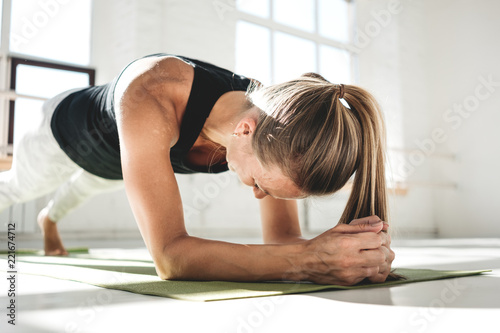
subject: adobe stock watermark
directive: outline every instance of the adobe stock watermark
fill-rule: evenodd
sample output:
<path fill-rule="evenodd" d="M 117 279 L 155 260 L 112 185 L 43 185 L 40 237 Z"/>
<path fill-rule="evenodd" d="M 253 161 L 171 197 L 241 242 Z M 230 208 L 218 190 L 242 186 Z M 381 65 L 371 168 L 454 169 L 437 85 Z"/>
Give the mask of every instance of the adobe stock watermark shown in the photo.
<path fill-rule="evenodd" d="M 495 81 L 491 74 L 485 78 L 484 76 L 477 77 L 479 82 L 476 86 L 473 93 L 465 97 L 461 103 L 455 103 L 452 107 L 445 110 L 442 116 L 443 121 L 454 131 L 458 130 L 462 125 L 465 119 L 471 117 L 481 104 L 492 96 L 500 85 L 500 81 Z M 418 167 L 424 163 L 428 157 L 434 153 L 439 145 L 445 142 L 449 139 L 448 133 L 446 129 L 441 127 L 435 127 L 431 132 L 431 137 L 413 141 L 417 148 L 410 153 L 403 163 L 399 167 L 397 171 L 398 175 L 406 178 L 414 173 Z"/>
<path fill-rule="evenodd" d="M 24 45 L 28 44 L 30 41 L 38 36 L 42 30 L 48 26 L 51 20 L 59 14 L 63 5 L 69 3 L 69 0 L 40 0 L 37 2 L 38 8 L 33 14 L 28 17 L 21 17 L 22 24 L 19 31 L 11 31 L 10 45 L 15 49 L 20 49 Z"/>
<path fill-rule="evenodd" d="M 257 298 L 253 300 L 253 304 L 255 309 L 248 314 L 243 316 L 238 316 L 238 322 L 236 332 L 239 333 L 250 333 L 254 332 L 265 323 L 266 319 L 269 319 L 275 313 L 277 305 L 283 304 L 286 299 L 282 296 L 271 296 L 273 297 L 261 298 Z"/>
<path fill-rule="evenodd" d="M 428 327 L 437 321 L 444 312 L 446 306 L 451 304 L 461 297 L 463 291 L 468 288 L 464 285 L 460 285 L 460 279 L 456 278 L 444 281 L 445 286 L 437 297 L 433 299 L 429 302 L 428 306 L 424 308 L 420 308 L 416 311 L 408 318 L 410 331 L 404 331 L 401 333 L 419 332 L 417 333 L 426 332 Z"/>

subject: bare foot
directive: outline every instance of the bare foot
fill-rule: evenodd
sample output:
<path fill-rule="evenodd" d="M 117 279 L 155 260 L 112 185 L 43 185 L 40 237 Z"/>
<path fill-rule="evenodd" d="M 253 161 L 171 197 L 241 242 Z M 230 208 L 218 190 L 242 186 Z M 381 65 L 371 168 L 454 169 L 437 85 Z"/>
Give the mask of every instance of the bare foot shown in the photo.
<path fill-rule="evenodd" d="M 43 208 L 39 214 L 37 220 L 38 224 L 42 231 L 44 238 L 44 250 L 46 256 L 61 256 L 68 255 L 68 253 L 64 247 L 57 228 L 57 224 L 53 221 L 49 219 L 47 209 Z"/>

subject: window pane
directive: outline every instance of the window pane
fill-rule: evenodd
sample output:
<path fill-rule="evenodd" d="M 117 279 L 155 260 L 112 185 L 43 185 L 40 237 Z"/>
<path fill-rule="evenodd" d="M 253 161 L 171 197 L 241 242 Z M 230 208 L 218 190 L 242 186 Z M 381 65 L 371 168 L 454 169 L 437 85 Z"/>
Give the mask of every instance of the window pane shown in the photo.
<path fill-rule="evenodd" d="M 62 92 L 74 88 L 89 86 L 89 78 L 88 74 L 26 65 L 18 65 L 16 75 L 16 93 L 50 98 Z M 42 101 L 18 98 L 15 103 L 14 134 L 14 142 L 28 130 L 40 122 L 42 115 L 41 111 Z"/>
<path fill-rule="evenodd" d="M 50 98 L 62 92 L 74 88 L 89 86 L 89 78 L 88 74 L 84 73 L 40 67 L 27 65 L 18 65 L 16 73 L 16 92 L 20 94 L 24 94 L 42 97 Z"/>
<path fill-rule="evenodd" d="M 236 33 L 236 67 L 235 71 L 240 74 L 256 79 L 266 85 L 271 83 L 270 54 L 270 33 L 269 29 L 243 21 L 238 21 Z"/>
<path fill-rule="evenodd" d="M 320 67 L 319 71 L 325 78 L 333 83 L 342 83 L 347 84 L 351 83 L 351 66 L 350 55 L 347 51 L 332 47 L 324 45 L 320 45 Z"/>
<path fill-rule="evenodd" d="M 10 51 L 58 61 L 83 65 L 88 65 L 90 57 L 90 46 L 91 0 L 65 1 L 12 0 L 10 44 Z"/>
<path fill-rule="evenodd" d="M 315 28 L 314 21 L 315 14 L 314 13 L 314 5 L 315 1 L 309 0 L 273 0 L 273 19 L 278 22 L 292 27 L 310 32 L 314 32 Z"/>
<path fill-rule="evenodd" d="M 297 77 L 306 72 L 316 72 L 316 55 L 314 42 L 288 34 L 280 32 L 275 32 L 274 65 L 274 83 L 282 82 Z"/>
<path fill-rule="evenodd" d="M 269 0 L 236 0 L 237 9 L 244 12 L 254 15 L 266 18 L 270 17 L 269 16 Z"/>
<path fill-rule="evenodd" d="M 349 28 L 348 5 L 347 0 L 319 0 L 319 33 L 325 37 L 334 39 L 343 42 L 349 42 Z"/>

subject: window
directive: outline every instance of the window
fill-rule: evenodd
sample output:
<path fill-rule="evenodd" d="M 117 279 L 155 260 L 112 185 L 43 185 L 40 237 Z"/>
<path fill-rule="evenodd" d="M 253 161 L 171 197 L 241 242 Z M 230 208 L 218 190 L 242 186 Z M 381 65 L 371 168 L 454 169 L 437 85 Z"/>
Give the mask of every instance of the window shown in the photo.
<path fill-rule="evenodd" d="M 301 75 L 306 72 L 316 72 L 321 74 L 327 79 L 334 83 L 353 83 L 353 63 L 354 53 L 350 51 L 353 32 L 352 3 L 346 0 L 237 0 L 238 18 L 236 33 L 236 72 L 255 78 L 266 84 L 270 84 L 285 81 Z"/>
<path fill-rule="evenodd" d="M 91 15 L 92 0 L 65 1 L 59 0 L 4 0 L 1 17 L 4 25 L 10 26 L 10 31 L 4 31 L 1 35 L 0 72 L 2 76 L 0 82 L 0 155 L 12 154 L 13 143 L 27 130 L 38 123 L 41 115 L 41 105 L 43 101 L 69 89 L 94 85 L 95 71 L 87 67 L 90 61 Z M 8 84 L 1 85 L 2 81 Z"/>
<path fill-rule="evenodd" d="M 17 58 L 11 58 L 11 88 L 18 96 L 15 101 L 10 101 L 9 130 L 8 144 L 11 145 L 16 141 L 16 137 L 20 137 L 23 133 L 38 123 L 41 118 L 41 106 L 44 100 L 52 97 L 64 91 L 74 88 L 84 87 L 95 84 L 95 71 L 91 69 L 81 68 L 77 67 L 23 59 Z M 24 98 L 20 96 L 30 96 L 30 98 Z"/>
<path fill-rule="evenodd" d="M 49 1 L 31 0 L 11 0 L 10 32 L 9 41 L 9 51 L 13 53 L 56 61 L 80 65 L 88 65 L 90 60 L 90 43 L 91 31 L 90 27 L 91 21 L 91 0 L 66 1 L 54 0 Z"/>

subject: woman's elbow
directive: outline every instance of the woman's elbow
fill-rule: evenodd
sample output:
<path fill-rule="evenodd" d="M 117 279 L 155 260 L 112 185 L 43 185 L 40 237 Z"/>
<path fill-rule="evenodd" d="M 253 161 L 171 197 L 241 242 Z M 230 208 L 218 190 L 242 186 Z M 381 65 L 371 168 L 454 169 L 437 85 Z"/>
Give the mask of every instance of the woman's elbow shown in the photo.
<path fill-rule="evenodd" d="M 180 266 L 177 262 L 177 260 L 173 260 L 173 258 L 167 258 L 163 257 L 161 261 L 155 260 L 155 269 L 158 276 L 163 280 L 174 280 L 182 278 L 182 270 Z"/>
<path fill-rule="evenodd" d="M 170 271 L 169 270 L 161 269 L 158 267 L 156 267 L 156 271 L 159 278 L 163 280 L 175 280 L 175 274 L 174 274 Z"/>
<path fill-rule="evenodd" d="M 176 280 L 186 278 L 185 274 L 186 260 L 187 259 L 185 255 L 182 255 L 182 251 L 167 251 L 164 249 L 158 253 L 153 253 L 153 258 L 155 265 L 155 269 L 158 276 L 163 280 Z"/>
<path fill-rule="evenodd" d="M 157 275 L 163 280 L 173 280 L 186 278 L 185 274 L 187 265 L 188 256 L 186 256 L 186 242 L 184 242 L 184 238 L 179 237 L 175 241 L 171 241 L 167 244 L 163 244 L 160 246 L 150 248 L 151 253 L 154 263 Z"/>

